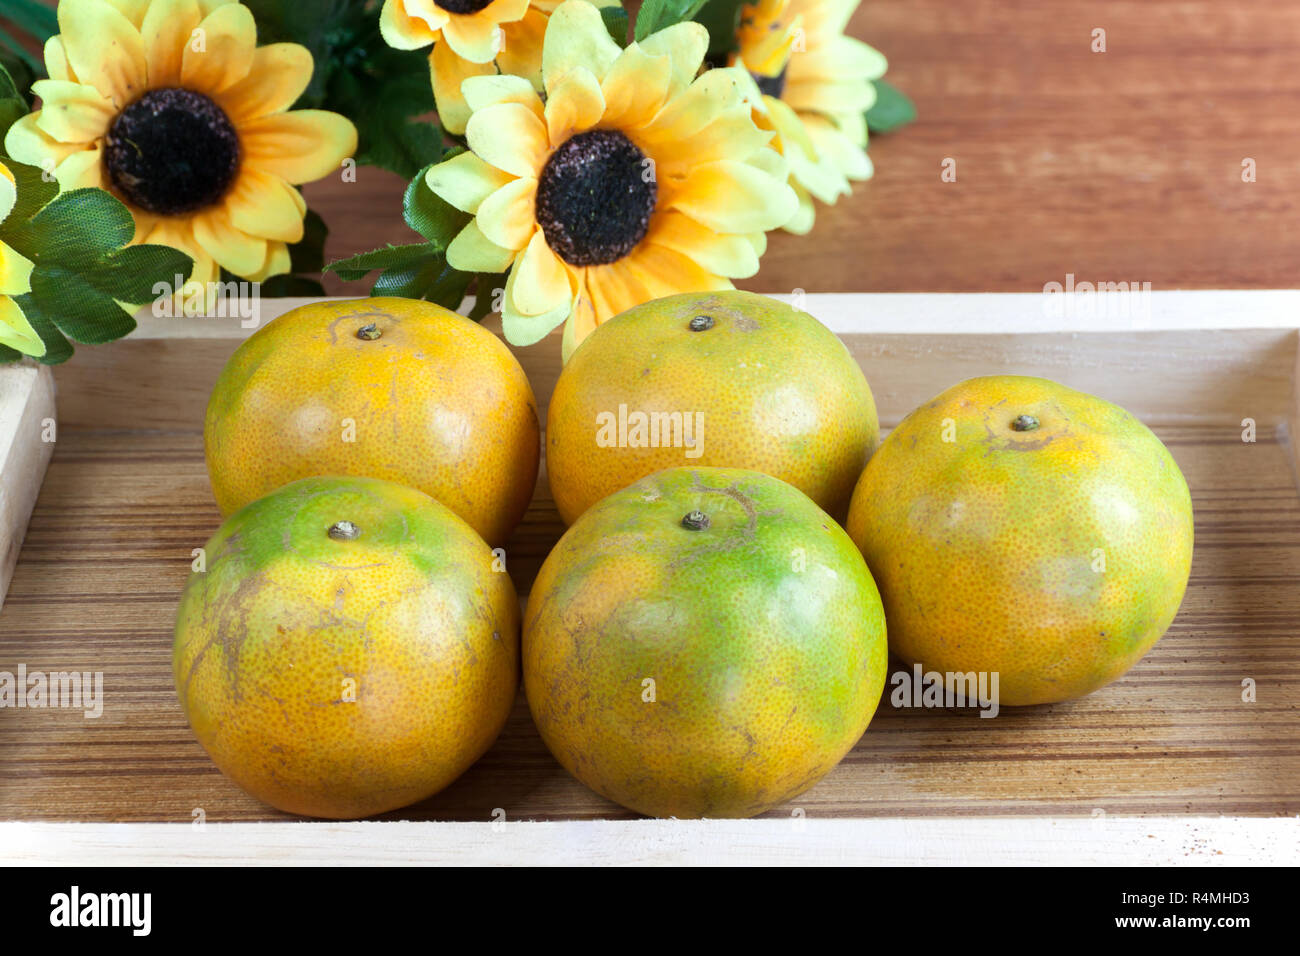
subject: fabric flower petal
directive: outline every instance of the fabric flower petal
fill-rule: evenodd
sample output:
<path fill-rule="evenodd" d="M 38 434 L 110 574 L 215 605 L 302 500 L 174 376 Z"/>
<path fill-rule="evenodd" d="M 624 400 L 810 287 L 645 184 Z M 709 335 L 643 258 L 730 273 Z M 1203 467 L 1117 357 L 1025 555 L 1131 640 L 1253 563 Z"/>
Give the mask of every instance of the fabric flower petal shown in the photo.
<path fill-rule="evenodd" d="M 797 198 L 783 179 L 779 180 L 747 163 L 725 160 L 697 167 L 691 170 L 685 183 L 672 199 L 672 205 L 697 221 L 720 232 L 741 233 L 779 228 L 797 212 Z"/>
<path fill-rule="evenodd" d="M 209 94 L 219 92 L 248 77 L 253 64 L 256 45 L 256 23 L 250 10 L 241 4 L 229 4 L 219 8 L 203 20 L 198 27 L 202 37 L 202 45 L 192 42 L 185 46 L 182 58 L 181 83 L 188 88 L 203 91 Z"/>
<path fill-rule="evenodd" d="M 562 143 L 574 133 L 587 130 L 601 121 L 606 107 L 600 84 L 589 70 L 579 67 L 566 72 L 549 93 L 545 108 L 545 116 L 551 144 Z"/>
<path fill-rule="evenodd" d="M 506 271 L 514 260 L 518 250 L 499 247 L 489 241 L 478 227 L 475 221 L 471 221 L 461 230 L 448 246 L 446 256 L 448 264 L 458 271 L 497 274 Z"/>
<path fill-rule="evenodd" d="M 286 111 L 298 100 L 310 82 L 313 70 L 313 57 L 307 48 L 295 43 L 277 43 L 258 48 L 254 53 L 251 67 L 247 76 L 216 94 L 214 98 L 237 126 L 249 120 Z"/>
<path fill-rule="evenodd" d="M 299 110 L 250 120 L 241 127 L 240 134 L 246 160 L 257 168 L 295 184 L 310 182 L 320 179 L 339 169 L 343 160 L 355 152 L 357 144 L 357 130 L 348 119 L 332 112 L 317 110 Z"/>
<path fill-rule="evenodd" d="M 267 258 L 267 240 L 247 234 L 232 223 L 230 216 L 223 208 L 212 208 L 197 215 L 191 220 L 195 241 L 224 268 L 240 276 L 247 276 L 261 268 Z"/>
<path fill-rule="evenodd" d="M 144 43 L 136 26 L 116 8 L 99 0 L 62 0 L 57 9 L 57 16 L 62 42 L 70 66 L 80 82 L 90 84 L 119 109 L 123 108 L 145 91 L 147 82 Z"/>
<path fill-rule="evenodd" d="M 675 95 L 686 89 L 696 77 L 702 65 L 709 43 L 708 30 L 698 22 L 684 21 L 652 34 L 640 42 L 641 49 L 652 56 L 667 55 L 672 65 L 670 95 Z"/>
<path fill-rule="evenodd" d="M 530 177 L 517 179 L 499 189 L 483 200 L 476 212 L 476 221 L 484 236 L 491 242 L 499 247 L 518 250 L 527 244 L 535 226 L 534 203 L 538 183 L 536 179 Z"/>
<path fill-rule="evenodd" d="M 463 96 L 462 85 L 469 77 L 495 75 L 495 67 L 491 62 L 483 64 L 473 63 L 456 55 L 448 44 L 439 43 L 434 46 L 430 59 L 431 78 L 438 116 L 444 128 L 455 135 L 464 135 L 471 110 Z"/>
<path fill-rule="evenodd" d="M 196 0 L 154 0 L 145 13 L 141 29 L 146 58 L 148 83 L 153 88 L 179 85 L 181 81 L 183 56 L 204 16 Z"/>
<path fill-rule="evenodd" d="M 685 255 L 710 272 L 730 278 L 747 278 L 757 273 L 759 268 L 759 258 L 750 242 L 742 235 L 719 233 L 676 211 L 669 211 L 657 219 L 654 231 L 646 240 Z"/>
<path fill-rule="evenodd" d="M 514 286 L 514 294 L 507 298 L 520 313 L 531 316 L 549 313 L 571 304 L 572 294 L 568 270 L 560 259 L 549 249 L 542 229 L 536 229 L 524 252 L 516 262 L 511 272 L 519 279 Z"/>
<path fill-rule="evenodd" d="M 535 113 L 519 103 L 505 103 L 489 106 L 474 113 L 467 124 L 466 133 L 470 148 L 483 159 L 497 168 L 518 176 L 533 176 L 539 171 L 545 161 L 549 146 L 545 126 Z"/>
<path fill-rule="evenodd" d="M 301 241 L 304 231 L 302 200 L 296 189 L 277 177 L 253 168 L 244 168 L 227 196 L 226 203 L 232 225 L 247 234 L 265 239 L 293 243 Z"/>
<path fill-rule="evenodd" d="M 472 152 L 466 151 L 430 168 L 426 176 L 426 183 L 431 191 L 456 208 L 471 214 L 477 212 L 481 203 L 489 196 L 514 180 L 512 176 L 487 163 Z"/>
<path fill-rule="evenodd" d="M 52 138 L 65 143 L 87 143 L 105 135 L 117 115 L 117 109 L 93 87 L 67 81 L 41 80 L 33 84 L 32 89 L 42 99 L 42 108 L 37 114 L 37 125 Z"/>
<path fill-rule="evenodd" d="M 547 28 L 543 51 L 542 68 L 543 82 L 548 92 L 568 70 L 582 66 L 590 71 L 601 80 L 622 51 L 610 36 L 598 10 L 589 3 L 567 2 L 560 5 L 551 16 Z"/>

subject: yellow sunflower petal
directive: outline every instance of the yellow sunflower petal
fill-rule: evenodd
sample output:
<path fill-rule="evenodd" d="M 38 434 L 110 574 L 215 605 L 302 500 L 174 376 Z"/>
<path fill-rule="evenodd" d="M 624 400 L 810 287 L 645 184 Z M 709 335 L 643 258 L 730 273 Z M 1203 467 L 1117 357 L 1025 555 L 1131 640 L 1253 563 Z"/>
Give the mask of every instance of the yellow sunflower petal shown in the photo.
<path fill-rule="evenodd" d="M 870 81 L 858 78 L 839 78 L 831 80 L 817 78 L 808 80 L 788 79 L 781 98 L 791 107 L 799 111 L 826 112 L 863 112 L 875 102 L 875 91 Z"/>
<path fill-rule="evenodd" d="M 430 168 L 426 176 L 426 183 L 431 191 L 456 208 L 471 214 L 476 213 L 484 200 L 502 187 L 515 180 L 512 176 L 487 163 L 472 152 L 466 151 Z"/>
<path fill-rule="evenodd" d="M 253 64 L 256 45 L 256 23 L 250 10 L 241 4 L 230 4 L 221 7 L 203 19 L 198 28 L 203 34 L 202 50 L 196 50 L 194 42 L 185 46 L 182 58 L 181 83 L 188 88 L 210 94 L 222 91 L 248 77 Z"/>
<path fill-rule="evenodd" d="M 521 311 L 521 301 L 541 301 L 534 290 L 525 289 L 533 277 L 521 271 L 519 263 L 512 269 L 507 279 L 502 311 L 503 332 L 510 343 L 520 347 L 534 344 L 544 338 L 558 325 L 571 315 L 573 308 L 573 300 L 567 276 L 563 280 L 563 291 L 556 299 L 554 305 L 544 311 L 533 313 Z M 557 284 L 553 290 L 559 292 L 561 287 Z"/>
<path fill-rule="evenodd" d="M 849 179 L 858 180 L 869 180 L 873 174 L 873 165 L 868 153 L 828 121 L 816 116 L 805 116 L 805 123 L 817 151 L 843 175 Z"/>
<path fill-rule="evenodd" d="M 477 272 L 494 274 L 504 272 L 514 260 L 517 254 L 517 250 L 498 247 L 487 239 L 472 219 L 457 235 L 448 246 L 446 254 L 447 262 L 455 269 L 466 272 Z"/>
<path fill-rule="evenodd" d="M 299 110 L 257 118 L 245 123 L 240 130 L 245 159 L 253 166 L 295 185 L 318 180 L 340 169 L 343 160 L 354 153 L 357 145 L 357 130 L 348 119 L 332 112 L 317 110 Z"/>
<path fill-rule="evenodd" d="M 695 167 L 670 199 L 671 205 L 700 223 L 719 232 L 742 233 L 779 228 L 797 212 L 797 198 L 783 179 L 779 180 L 750 164 L 731 160 L 724 160 Z"/>
<path fill-rule="evenodd" d="M 644 289 L 645 301 L 681 292 L 717 291 L 734 288 L 727 278 L 714 274 L 690 257 L 668 248 L 651 242 L 642 242 L 623 262 L 626 274 Z"/>
<path fill-rule="evenodd" d="M 104 137 L 118 112 L 111 102 L 106 99 L 93 87 L 68 81 L 42 80 L 33 84 L 32 89 L 43 100 L 37 124 L 49 136 L 61 142 L 73 144 L 87 143 Z"/>
<path fill-rule="evenodd" d="M 257 282 L 264 282 L 271 277 L 289 273 L 292 268 L 291 256 L 288 245 L 284 242 L 273 241 L 268 243 L 266 257 L 262 266 L 247 276 L 250 281 Z"/>
<path fill-rule="evenodd" d="M 855 38 L 840 35 L 808 54 L 797 54 L 791 58 L 787 74 L 787 79 L 800 80 L 811 78 L 821 78 L 832 80 L 847 78 L 878 79 L 887 72 L 888 62 L 884 55 L 867 44 Z"/>
<path fill-rule="evenodd" d="M 539 91 L 542 87 L 541 69 L 543 43 L 549 15 L 531 6 L 520 21 L 503 23 L 502 27 L 504 34 L 503 46 L 495 61 L 502 73 L 526 78 Z"/>
<path fill-rule="evenodd" d="M 39 128 L 40 111 L 20 117 L 9 129 L 4 139 L 4 150 L 17 162 L 42 168 L 47 162 L 57 164 L 73 153 L 82 150 L 82 145 L 59 143 Z"/>
<path fill-rule="evenodd" d="M 496 75 L 494 63 L 476 64 L 457 56 L 448 44 L 436 43 L 430 57 L 430 71 L 437 112 L 444 128 L 455 135 L 463 135 L 471 112 L 462 92 L 462 84 L 471 77 Z"/>
<path fill-rule="evenodd" d="M 516 262 L 511 274 L 515 279 L 513 295 L 508 296 L 508 300 L 519 313 L 530 316 L 551 313 L 563 306 L 566 312 L 572 301 L 573 293 L 568 269 L 549 247 L 541 229 L 536 229 L 524 252 Z"/>
<path fill-rule="evenodd" d="M 798 209 L 792 218 L 782 228 L 793 235 L 807 235 L 811 230 L 815 221 L 815 207 L 811 195 L 797 183 L 793 183 L 793 187 L 799 202 Z"/>
<path fill-rule="evenodd" d="M 535 176 L 544 163 L 549 149 L 546 129 L 541 119 L 527 107 L 517 103 L 505 103 L 490 106 L 475 112 L 467 123 L 466 134 L 469 147 L 483 159 L 497 168 L 518 176 Z"/>
<path fill-rule="evenodd" d="M 0 225 L 6 219 L 16 204 L 17 194 L 16 181 L 12 173 L 4 163 L 0 161 Z"/>
<path fill-rule="evenodd" d="M 14 300 L 6 296 L 0 296 L 0 345 L 5 345 L 27 355 L 38 357 L 45 355 L 46 348 L 43 342 Z"/>
<path fill-rule="evenodd" d="M 567 363 L 574 352 L 581 343 L 596 327 L 596 320 L 591 298 L 584 286 L 580 286 L 576 293 L 572 310 L 565 324 L 562 339 L 562 362 Z"/>
<path fill-rule="evenodd" d="M 486 9 L 472 15 L 451 15 L 441 31 L 441 42 L 446 42 L 457 55 L 476 63 L 490 63 L 502 47 L 504 32 L 496 21 L 489 17 Z"/>
<path fill-rule="evenodd" d="M 78 151 L 70 154 L 55 167 L 55 175 L 61 187 L 65 191 L 81 188 L 101 188 L 104 184 L 102 153 L 101 147 L 97 146 L 92 149 Z"/>
<path fill-rule="evenodd" d="M 528 107 L 539 119 L 544 116 L 543 103 L 533 87 L 525 78 L 504 74 L 492 74 L 469 77 L 462 82 L 461 92 L 471 112 L 477 111 L 499 103 L 516 103 Z"/>
<path fill-rule="evenodd" d="M 479 13 L 499 23 L 516 22 L 522 19 L 530 8 L 530 0 L 493 0 Z"/>
<path fill-rule="evenodd" d="M 145 13 L 141 31 L 146 56 L 148 81 L 151 87 L 174 86 L 180 83 L 183 56 L 203 18 L 203 14 L 196 0 L 154 0 Z"/>
<path fill-rule="evenodd" d="M 599 79 L 603 78 L 622 51 L 610 36 L 596 7 L 579 0 L 569 0 L 556 8 L 548 23 L 543 51 L 542 68 L 543 82 L 548 91 L 564 74 L 576 67 L 585 67 Z"/>
<path fill-rule="evenodd" d="M 739 78 L 733 68 L 719 68 L 707 71 L 684 92 L 670 100 L 639 135 L 649 142 L 678 146 L 697 134 L 720 116 L 729 115 L 745 119 L 750 118 L 751 110 L 743 99 Z M 764 134 L 766 140 L 771 134 Z"/>
<path fill-rule="evenodd" d="M 50 79 L 77 82 L 77 78 L 68 61 L 66 50 L 60 36 L 56 35 L 49 38 L 44 45 L 43 56 L 46 67 L 46 71 Z"/>
<path fill-rule="evenodd" d="M 138 29 L 142 24 L 151 0 L 106 0 L 120 12 Z"/>
<path fill-rule="evenodd" d="M 116 8 L 99 0 L 64 0 L 58 5 L 57 15 L 62 41 L 70 66 L 80 82 L 90 84 L 120 109 L 126 106 L 145 90 L 147 81 L 143 40 L 136 26 Z"/>
<path fill-rule="evenodd" d="M 651 56 L 667 55 L 672 65 L 671 95 L 675 95 L 685 90 L 692 82 L 700 71 L 709 42 L 708 30 L 698 22 L 684 21 L 650 35 L 638 45 Z"/>
<path fill-rule="evenodd" d="M 30 291 L 30 276 L 34 266 L 31 261 L 4 242 L 0 240 L 0 295 L 18 295 Z"/>
<path fill-rule="evenodd" d="M 405 0 L 385 0 L 380 19 L 381 34 L 388 45 L 400 50 L 416 50 L 435 42 L 439 30 L 448 17 L 443 11 L 441 16 L 430 10 L 426 16 L 411 16 L 406 9 Z M 431 3 L 424 6 L 434 7 Z"/>
<path fill-rule="evenodd" d="M 502 187 L 483 200 L 477 209 L 475 221 L 483 235 L 496 246 L 511 249 L 521 249 L 527 244 L 535 226 L 534 203 L 538 182 L 533 177 L 517 179 Z"/>
<path fill-rule="evenodd" d="M 600 83 L 589 70 L 579 67 L 567 72 L 549 92 L 545 108 L 545 115 L 550 142 L 554 144 L 562 143 L 574 133 L 587 130 L 602 120 L 606 106 Z"/>
<path fill-rule="evenodd" d="M 221 266 L 238 276 L 248 276 L 260 269 L 267 260 L 268 244 L 266 239 L 250 235 L 234 225 L 224 208 L 212 208 L 196 214 L 191 221 L 195 241 Z"/>
<path fill-rule="evenodd" d="M 710 272 L 732 278 L 746 278 L 755 275 L 759 268 L 759 260 L 754 248 L 744 235 L 721 234 L 676 211 L 671 210 L 657 217 L 646 240 L 676 251 L 688 257 Z"/>
<path fill-rule="evenodd" d="M 301 240 L 304 232 L 302 200 L 297 190 L 279 178 L 259 170 L 247 167 L 242 169 L 236 182 L 228 194 L 225 201 L 232 226 L 252 236 L 291 243 Z"/>
<path fill-rule="evenodd" d="M 626 49 L 605 75 L 601 86 L 606 105 L 604 122 L 611 126 L 622 128 L 639 127 L 645 125 L 656 115 L 667 99 L 672 70 L 671 60 L 666 56 L 652 56 L 634 43 Z"/>
<path fill-rule="evenodd" d="M 313 59 L 309 50 L 296 43 L 277 43 L 258 48 L 254 53 L 252 66 L 247 76 L 214 96 L 217 102 L 237 126 L 248 120 L 285 111 L 300 97 L 310 81 L 313 70 Z"/>

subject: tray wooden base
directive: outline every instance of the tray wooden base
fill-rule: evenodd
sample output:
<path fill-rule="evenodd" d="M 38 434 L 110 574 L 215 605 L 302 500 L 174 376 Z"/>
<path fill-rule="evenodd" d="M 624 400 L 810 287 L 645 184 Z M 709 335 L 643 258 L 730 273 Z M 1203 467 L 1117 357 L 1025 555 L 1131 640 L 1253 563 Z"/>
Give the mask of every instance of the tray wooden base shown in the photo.
<path fill-rule="evenodd" d="M 1187 596 L 1172 629 L 1126 677 L 1087 698 L 1059 705 L 1005 710 L 994 720 L 969 711 L 901 710 L 884 700 L 867 734 L 839 768 L 797 801 L 770 814 L 788 817 L 796 805 L 810 817 L 937 815 L 1294 814 L 1300 811 L 1300 668 L 1294 638 L 1300 628 L 1300 506 L 1287 449 L 1272 429 L 1245 445 L 1237 428 L 1195 425 L 1156 428 L 1189 478 L 1197 521 L 1196 552 Z M 69 710 L 0 710 L 0 816 L 18 820 L 188 822 L 199 808 L 209 821 L 289 819 L 246 795 L 219 773 L 194 740 L 175 701 L 170 668 L 171 625 L 191 554 L 217 526 L 197 432 L 113 432 L 69 429 L 60 438 L 0 622 L 0 669 L 103 671 L 105 708 L 97 720 Z M 555 763 L 537 736 L 521 697 L 498 743 L 466 776 L 427 802 L 389 815 L 390 819 L 488 821 L 497 807 L 514 821 L 631 817 L 585 788 Z M 543 557 L 563 528 L 542 488 L 509 551 L 515 580 L 525 593 Z M 1242 702 L 1242 680 L 1254 680 L 1257 702 Z"/>

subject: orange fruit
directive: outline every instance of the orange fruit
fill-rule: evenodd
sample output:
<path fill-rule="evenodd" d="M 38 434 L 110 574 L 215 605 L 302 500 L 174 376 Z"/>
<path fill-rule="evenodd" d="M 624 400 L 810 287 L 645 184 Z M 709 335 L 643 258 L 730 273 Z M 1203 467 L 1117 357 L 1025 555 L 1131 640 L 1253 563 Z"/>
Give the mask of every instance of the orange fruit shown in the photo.
<path fill-rule="evenodd" d="M 427 302 L 397 297 L 308 304 L 280 316 L 243 342 L 226 365 L 211 396 L 205 422 L 206 459 L 218 507 L 227 515 L 294 479 L 315 475 L 351 475 L 396 481 L 427 492 L 462 517 L 492 545 L 503 544 L 525 512 L 534 490 L 540 452 L 536 403 L 526 375 L 507 347 L 492 333 L 464 317 Z"/>
<path fill-rule="evenodd" d="M 296 480 L 229 518 L 205 547 L 206 569 L 190 574 L 175 627 L 174 672 L 178 696 L 196 737 L 220 769 L 253 796 L 286 812 L 341 820 L 376 814 L 424 799 L 451 783 L 489 748 L 506 720 L 517 690 L 519 614 L 510 576 L 494 569 L 494 554 L 468 524 L 421 491 L 373 479 L 322 477 Z"/>
<path fill-rule="evenodd" d="M 861 369 L 840 340 L 812 316 L 769 298 L 742 291 L 679 294 L 639 305 L 598 326 L 570 358 L 558 380 L 548 409 L 547 466 L 551 491 L 561 517 L 568 524 L 603 497 L 653 472 L 680 465 L 757 469 L 794 485 L 834 516 L 842 519 L 855 483 L 879 436 L 877 413 L 872 394 Z"/>
<path fill-rule="evenodd" d="M 1061 701 L 1090 693 L 1126 672 L 1163 634 L 1175 616 L 1187 584 L 1193 547 L 1193 518 L 1188 487 L 1172 456 L 1155 435 L 1125 409 L 1040 377 L 994 376 L 961 382 L 908 415 L 870 460 L 854 493 L 847 525 L 879 584 L 889 624 L 891 649 L 909 664 L 942 674 L 997 673 L 1000 703 L 1014 706 Z"/>
<path fill-rule="evenodd" d="M 593 790 L 637 812 L 662 817 L 747 817 L 798 796 L 830 771 L 861 737 L 874 713 L 884 685 L 887 657 L 884 612 L 870 573 L 849 536 L 807 496 L 780 480 L 742 469 L 674 468 L 649 476 L 595 503 L 565 534 L 541 567 L 524 614 L 523 667 L 528 703 L 541 736 L 561 764 Z"/>

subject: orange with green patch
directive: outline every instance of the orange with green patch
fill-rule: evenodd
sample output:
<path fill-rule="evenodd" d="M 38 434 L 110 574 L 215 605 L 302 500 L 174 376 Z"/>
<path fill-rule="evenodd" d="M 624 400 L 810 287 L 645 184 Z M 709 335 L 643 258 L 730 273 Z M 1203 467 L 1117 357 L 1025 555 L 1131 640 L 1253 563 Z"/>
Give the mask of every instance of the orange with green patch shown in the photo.
<path fill-rule="evenodd" d="M 531 712 L 543 738 L 561 764 L 595 791 L 637 812 L 660 817 L 747 817 L 763 812 L 805 791 L 835 766 L 865 731 L 881 696 L 886 670 L 885 622 L 878 593 L 866 565 L 845 532 L 802 492 L 769 476 L 741 469 L 676 468 L 643 479 L 595 504 L 564 535 L 539 572 L 525 614 L 524 679 Z"/>
<path fill-rule="evenodd" d="M 1193 516 L 1187 483 L 1167 449 L 1145 425 L 1117 405 L 1042 378 L 995 376 L 963 381 L 907 416 L 868 463 L 855 492 L 847 525 L 879 584 L 889 622 L 891 649 L 908 663 L 941 673 L 998 672 L 1000 702 L 1009 705 L 1049 703 L 1085 695 L 1118 678 L 1146 653 L 1173 621 L 1188 582 L 1193 545 Z"/>
<path fill-rule="evenodd" d="M 865 375 L 842 342 L 813 316 L 770 298 L 746 291 L 678 294 L 639 305 L 598 326 L 566 364 L 550 401 L 547 428 L 547 466 L 551 490 L 560 516 L 569 524 L 598 500 L 640 478 L 666 468 L 704 466 L 746 468 L 770 474 L 794 485 L 837 518 L 842 518 L 861 469 L 879 439 L 877 412 Z M 633 415 L 646 415 L 647 427 L 638 431 Z M 702 438 L 693 448 L 685 439 Z"/>
<path fill-rule="evenodd" d="M 468 524 L 422 492 L 380 480 L 327 477 L 296 481 L 234 514 L 205 546 L 205 569 L 189 576 L 175 627 L 174 670 L 179 700 L 199 741 L 220 769 L 256 798 L 293 814 L 342 819 L 372 815 L 417 802 L 449 785 L 489 748 L 507 719 L 517 689 L 519 613 L 510 576 L 494 567 L 494 554 Z"/>
<path fill-rule="evenodd" d="M 526 375 L 508 348 L 492 333 L 464 317 L 427 302 L 396 297 L 312 303 L 278 317 L 242 344 L 224 369 L 210 399 L 204 428 L 207 462 L 217 505 L 227 515 L 290 481 L 313 475 L 352 475 L 396 481 L 427 492 L 457 513 L 491 544 L 503 544 L 525 512 L 534 490 L 540 455 L 539 424 L 535 400 Z"/>

